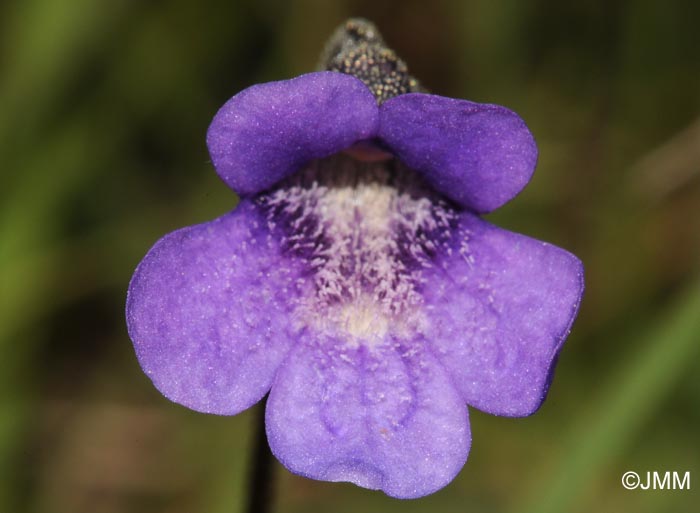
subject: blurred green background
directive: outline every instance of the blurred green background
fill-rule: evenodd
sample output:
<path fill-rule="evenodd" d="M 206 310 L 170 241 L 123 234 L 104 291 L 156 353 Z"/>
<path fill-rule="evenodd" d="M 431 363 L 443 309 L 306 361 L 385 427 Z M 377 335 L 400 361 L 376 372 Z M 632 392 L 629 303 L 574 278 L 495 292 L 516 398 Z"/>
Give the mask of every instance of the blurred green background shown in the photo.
<path fill-rule="evenodd" d="M 538 140 L 541 161 L 532 183 L 519 197 L 489 218 L 503 226 L 562 246 L 582 257 L 587 269 L 587 291 L 578 321 L 562 354 L 550 396 L 535 417 L 507 420 L 472 411 L 473 448 L 467 465 L 450 486 L 428 498 L 403 503 L 347 484 L 314 482 L 292 475 L 277 465 L 276 512 L 544 512 L 699 511 L 700 443 L 700 44 L 699 2 L 511 0 L 503 1 L 252 1 L 20 0 L 0 3 L 0 511 L 9 513 L 234 512 L 243 510 L 254 411 L 227 418 L 193 413 L 162 398 L 140 370 L 125 330 L 123 311 L 127 283 L 137 263 L 156 239 L 173 229 L 209 220 L 235 207 L 236 197 L 215 177 L 203 140 L 212 115 L 229 96 L 254 83 L 290 77 L 313 69 L 325 39 L 349 15 L 369 17 L 427 87 L 438 94 L 506 105 L 524 116 Z M 627 470 L 691 472 L 691 490 L 627 491 L 619 483 Z"/>

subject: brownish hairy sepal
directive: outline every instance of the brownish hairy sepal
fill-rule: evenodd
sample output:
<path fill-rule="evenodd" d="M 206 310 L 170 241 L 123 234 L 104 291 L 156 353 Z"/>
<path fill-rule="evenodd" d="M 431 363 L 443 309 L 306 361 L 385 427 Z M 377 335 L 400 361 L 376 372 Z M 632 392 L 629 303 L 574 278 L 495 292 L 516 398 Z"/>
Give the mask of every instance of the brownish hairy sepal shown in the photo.
<path fill-rule="evenodd" d="M 347 21 L 336 30 L 329 40 L 323 53 L 320 68 L 345 73 L 356 77 L 365 83 L 380 104 L 392 97 L 411 92 L 424 91 L 418 81 L 408 73 L 407 65 L 393 50 L 387 47 L 381 35 L 374 24 L 364 19 L 352 18 Z"/>

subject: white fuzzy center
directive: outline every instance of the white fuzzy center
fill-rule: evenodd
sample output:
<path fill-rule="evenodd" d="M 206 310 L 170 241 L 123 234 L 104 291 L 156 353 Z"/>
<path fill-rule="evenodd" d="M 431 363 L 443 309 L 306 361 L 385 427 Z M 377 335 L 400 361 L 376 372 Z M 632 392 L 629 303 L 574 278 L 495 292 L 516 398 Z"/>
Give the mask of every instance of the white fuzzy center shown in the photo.
<path fill-rule="evenodd" d="M 431 255 L 449 238 L 454 212 L 435 196 L 426 193 L 415 176 L 395 163 L 362 163 L 343 155 L 312 163 L 306 170 L 261 199 L 272 228 L 284 225 L 286 250 L 307 260 L 312 271 L 313 293 L 299 302 L 296 318 L 300 325 L 329 336 L 342 338 L 350 345 L 364 344 L 372 346 L 392 338 L 404 338 L 419 330 L 423 322 L 421 311 L 421 269 L 431 264 Z"/>

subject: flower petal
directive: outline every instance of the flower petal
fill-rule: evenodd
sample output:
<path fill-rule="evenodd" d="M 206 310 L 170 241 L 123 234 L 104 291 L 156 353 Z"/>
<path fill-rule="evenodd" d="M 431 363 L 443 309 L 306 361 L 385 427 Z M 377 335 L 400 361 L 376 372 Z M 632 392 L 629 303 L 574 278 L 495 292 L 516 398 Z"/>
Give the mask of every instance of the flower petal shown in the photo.
<path fill-rule="evenodd" d="M 268 400 L 266 417 L 268 437 L 272 451 L 281 462 L 292 471 L 311 478 L 332 481 L 348 481 L 369 489 L 380 489 L 390 496 L 401 498 L 416 498 L 433 492 L 448 484 L 465 464 L 470 444 L 467 408 L 442 367 L 426 348 L 423 341 L 377 347 L 343 347 L 344 342 L 328 339 L 322 342 L 302 343 L 295 347 L 281 367 Z"/>
<path fill-rule="evenodd" d="M 406 165 L 422 173 L 432 186 L 462 206 L 483 213 L 496 209 L 517 195 L 530 179 L 537 161 L 537 148 L 531 133 L 519 115 L 503 107 L 413 92 L 393 98 L 381 105 L 379 136 Z"/>
<path fill-rule="evenodd" d="M 545 398 L 559 351 L 575 318 L 583 292 L 583 267 L 578 259 L 561 248 L 495 227 L 471 214 L 462 214 L 450 255 L 445 255 L 425 277 L 427 285 L 424 290 L 428 319 L 426 334 L 441 361 L 449 371 L 468 404 L 492 414 L 510 416 L 526 416 L 536 411 Z"/>
<path fill-rule="evenodd" d="M 350 146 L 357 141 L 374 137 L 378 123 L 378 109 L 373 95 L 361 81 L 351 76 L 336 72 L 314 72 L 288 80 L 255 85 L 234 96 L 216 114 L 207 133 L 208 148 L 217 172 L 227 185 L 242 195 L 254 194 L 264 190 L 295 171 L 311 160 L 331 155 Z"/>
<path fill-rule="evenodd" d="M 175 231 L 158 241 L 138 266 L 130 284 L 127 301 L 128 328 L 140 363 L 157 388 L 170 399 L 198 411 L 220 414 L 235 414 L 254 404 L 268 391 L 278 366 L 287 353 L 294 339 L 294 334 L 288 323 L 291 298 L 297 294 L 296 283 L 299 273 L 292 262 L 281 259 L 277 240 L 269 234 L 253 205 L 244 201 L 233 212 L 207 223 Z"/>

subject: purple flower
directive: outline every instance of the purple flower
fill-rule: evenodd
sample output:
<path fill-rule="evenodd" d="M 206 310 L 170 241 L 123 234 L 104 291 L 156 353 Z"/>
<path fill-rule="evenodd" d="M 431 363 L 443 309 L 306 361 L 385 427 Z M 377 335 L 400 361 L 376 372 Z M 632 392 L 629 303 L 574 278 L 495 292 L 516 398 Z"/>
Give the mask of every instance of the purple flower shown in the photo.
<path fill-rule="evenodd" d="M 420 93 L 399 94 L 379 103 L 365 81 L 344 73 L 325 71 L 251 87 L 231 98 L 215 116 L 206 138 L 217 174 L 242 197 L 237 209 L 211 222 L 178 230 L 159 240 L 138 266 L 130 285 L 127 303 L 128 326 L 140 363 L 157 388 L 169 399 L 201 412 L 233 416 L 255 404 L 269 392 L 266 414 L 267 433 L 272 452 L 289 470 L 314 479 L 352 482 L 402 499 L 423 496 L 446 486 L 465 464 L 471 441 L 466 404 L 495 415 L 526 416 L 538 409 L 547 393 L 557 356 L 575 317 L 584 287 L 581 261 L 561 248 L 492 226 L 478 216 L 510 201 L 529 181 L 538 157 L 533 137 L 522 120 L 506 108 Z"/>

